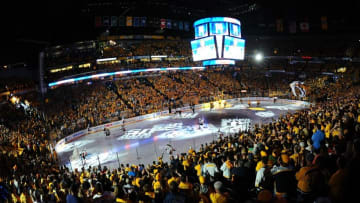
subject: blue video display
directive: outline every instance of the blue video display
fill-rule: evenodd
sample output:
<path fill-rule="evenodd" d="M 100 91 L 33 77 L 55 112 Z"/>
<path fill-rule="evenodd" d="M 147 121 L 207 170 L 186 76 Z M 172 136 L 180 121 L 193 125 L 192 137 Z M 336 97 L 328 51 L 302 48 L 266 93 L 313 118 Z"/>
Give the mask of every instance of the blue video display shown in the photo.
<path fill-rule="evenodd" d="M 198 61 L 212 59 L 216 59 L 217 57 L 217 53 L 216 48 L 214 35 L 209 37 L 203 38 L 202 39 L 198 39 L 191 41 L 191 45 L 193 56 L 193 61 Z"/>
<path fill-rule="evenodd" d="M 230 26 L 230 35 L 233 36 L 237 37 L 241 37 L 241 30 L 240 25 L 230 23 L 232 24 L 228 25 Z"/>
<path fill-rule="evenodd" d="M 238 38 L 228 36 L 224 36 L 224 45 L 223 58 L 229 59 L 242 60 L 244 59 L 245 53 L 245 40 Z"/>
<path fill-rule="evenodd" d="M 212 22 L 214 23 L 209 23 L 210 27 L 210 35 L 227 35 L 228 33 L 228 23 L 224 22 Z"/>
<path fill-rule="evenodd" d="M 199 25 L 195 27 L 195 38 L 197 38 L 195 39 L 204 37 L 208 36 L 208 24 L 201 24 L 203 25 Z"/>

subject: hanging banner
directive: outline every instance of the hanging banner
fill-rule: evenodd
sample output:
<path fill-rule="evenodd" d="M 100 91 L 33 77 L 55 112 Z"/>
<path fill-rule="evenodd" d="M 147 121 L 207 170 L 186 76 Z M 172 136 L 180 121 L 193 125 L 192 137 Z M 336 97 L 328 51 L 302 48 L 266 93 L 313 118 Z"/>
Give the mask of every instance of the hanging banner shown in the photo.
<path fill-rule="evenodd" d="M 166 28 L 168 29 L 172 29 L 172 23 L 170 19 L 166 19 Z"/>
<path fill-rule="evenodd" d="M 190 22 L 184 22 L 184 29 L 185 31 L 189 31 L 190 30 L 189 23 Z"/>
<path fill-rule="evenodd" d="M 102 17 L 100 16 L 95 16 L 95 27 L 101 27 L 102 25 Z"/>
<path fill-rule="evenodd" d="M 303 32 L 309 32 L 309 23 L 307 22 L 301 22 L 300 25 L 300 30 Z"/>
<path fill-rule="evenodd" d="M 146 17 L 141 17 L 140 24 L 141 27 L 145 27 L 146 25 L 146 19 L 147 21 Z"/>
<path fill-rule="evenodd" d="M 118 17 L 116 16 L 111 16 L 111 27 L 115 27 L 118 26 Z"/>
<path fill-rule="evenodd" d="M 321 28 L 323 31 L 327 31 L 328 29 L 327 16 L 322 16 L 321 19 Z"/>
<path fill-rule="evenodd" d="M 118 25 L 121 26 L 126 26 L 126 18 L 123 16 L 119 16 L 118 19 Z"/>
<path fill-rule="evenodd" d="M 297 29 L 297 26 L 295 21 L 291 21 L 293 22 L 290 22 L 289 27 L 289 33 L 293 33 L 292 34 L 296 33 Z"/>
<path fill-rule="evenodd" d="M 173 19 L 172 24 L 173 29 L 179 29 L 178 26 L 178 22 L 174 20 Z"/>
<path fill-rule="evenodd" d="M 132 21 L 132 16 L 127 16 L 126 19 L 126 26 L 129 26 L 127 27 L 132 26 L 133 26 Z"/>
<path fill-rule="evenodd" d="M 110 24 L 109 16 L 103 16 L 103 26 L 109 26 Z"/>
<path fill-rule="evenodd" d="M 160 28 L 162 29 L 166 28 L 166 19 L 160 19 Z"/>
<path fill-rule="evenodd" d="M 183 30 L 184 29 L 183 26 L 183 21 L 179 21 L 179 30 Z"/>
<path fill-rule="evenodd" d="M 277 19 L 276 22 L 276 31 L 279 32 L 283 32 L 283 20 L 281 19 Z"/>
<path fill-rule="evenodd" d="M 138 17 L 134 17 L 133 20 L 133 26 L 135 27 L 139 27 L 140 25 L 140 18 Z"/>

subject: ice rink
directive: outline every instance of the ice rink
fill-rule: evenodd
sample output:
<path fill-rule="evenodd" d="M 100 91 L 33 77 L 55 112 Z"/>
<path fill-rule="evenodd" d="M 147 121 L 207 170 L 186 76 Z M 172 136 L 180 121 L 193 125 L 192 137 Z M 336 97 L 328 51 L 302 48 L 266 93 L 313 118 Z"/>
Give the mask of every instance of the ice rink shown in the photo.
<path fill-rule="evenodd" d="M 106 137 L 104 131 L 90 133 L 72 142 L 55 146 L 61 165 L 66 165 L 71 169 L 92 166 L 105 165 L 111 168 L 117 167 L 121 164 L 148 164 L 158 160 L 158 157 L 163 155 L 163 160 L 166 161 L 170 158 L 166 148 L 169 143 L 176 150 L 173 154 L 179 154 L 187 151 L 191 147 L 195 149 L 199 149 L 201 144 L 208 143 L 217 138 L 220 131 L 226 136 L 248 128 L 257 123 L 261 124 L 270 122 L 274 119 L 278 118 L 280 114 L 284 114 L 289 111 L 295 111 L 307 107 L 303 104 L 279 101 L 275 103 L 268 101 L 262 101 L 257 109 L 256 102 L 252 101 L 252 108 L 248 108 L 247 102 L 240 103 L 240 101 L 228 103 L 225 107 L 217 106 L 215 109 L 203 108 L 192 113 L 192 111 L 183 112 L 181 116 L 173 114 L 126 125 L 126 130 L 124 131 L 119 127 L 110 129 L 111 135 Z M 85 162 L 80 159 L 80 153 L 87 151 Z M 199 117 L 204 121 L 203 126 L 199 125 Z"/>

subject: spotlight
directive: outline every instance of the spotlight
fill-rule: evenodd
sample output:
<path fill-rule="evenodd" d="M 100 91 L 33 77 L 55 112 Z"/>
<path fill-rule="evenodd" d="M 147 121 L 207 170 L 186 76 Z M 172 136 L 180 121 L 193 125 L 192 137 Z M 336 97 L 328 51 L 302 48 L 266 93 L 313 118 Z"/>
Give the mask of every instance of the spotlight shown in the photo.
<path fill-rule="evenodd" d="M 258 62 L 263 60 L 263 55 L 261 53 L 257 53 L 255 56 L 255 60 L 258 61 Z"/>
<path fill-rule="evenodd" d="M 15 104 L 19 103 L 19 98 L 15 97 L 17 96 L 12 96 L 10 100 L 12 104 Z"/>

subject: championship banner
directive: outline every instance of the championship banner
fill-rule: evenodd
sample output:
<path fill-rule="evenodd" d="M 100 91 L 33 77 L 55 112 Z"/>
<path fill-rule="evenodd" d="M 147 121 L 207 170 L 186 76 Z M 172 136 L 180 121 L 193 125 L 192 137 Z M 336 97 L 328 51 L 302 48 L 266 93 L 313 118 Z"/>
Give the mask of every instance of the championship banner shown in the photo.
<path fill-rule="evenodd" d="M 297 29 L 297 26 L 295 21 L 293 21 L 289 23 L 289 33 L 295 34 Z"/>
<path fill-rule="evenodd" d="M 171 29 L 172 28 L 172 24 L 170 19 L 166 19 L 166 27 L 167 29 Z"/>
<path fill-rule="evenodd" d="M 160 24 L 161 23 L 159 18 L 152 18 L 148 19 L 148 26 L 155 28 L 159 28 Z"/>
<path fill-rule="evenodd" d="M 135 27 L 139 27 L 140 25 L 140 18 L 138 17 L 134 17 L 133 20 L 133 26 Z"/>
<path fill-rule="evenodd" d="M 321 19 L 321 29 L 325 31 L 328 30 L 327 16 L 322 16 Z"/>
<path fill-rule="evenodd" d="M 178 26 L 178 22 L 174 20 L 173 19 L 172 25 L 173 29 L 179 29 Z"/>
<path fill-rule="evenodd" d="M 118 17 L 116 16 L 111 16 L 111 27 L 115 27 L 118 26 Z"/>
<path fill-rule="evenodd" d="M 166 28 L 166 20 L 164 19 L 160 19 L 160 28 L 162 29 Z"/>
<path fill-rule="evenodd" d="M 123 16 L 119 16 L 118 19 L 118 25 L 121 26 L 126 26 L 126 18 Z"/>
<path fill-rule="evenodd" d="M 183 21 L 179 21 L 179 30 L 183 30 L 184 29 L 183 26 Z"/>
<path fill-rule="evenodd" d="M 283 32 L 284 28 L 283 27 L 283 20 L 281 19 L 277 19 L 276 22 L 276 31 L 279 32 Z"/>
<path fill-rule="evenodd" d="M 110 16 L 103 16 L 103 20 L 102 18 L 103 22 L 103 26 L 109 26 L 110 24 L 109 20 L 110 22 L 109 17 Z"/>
<path fill-rule="evenodd" d="M 146 19 L 147 21 L 146 17 L 141 17 L 140 24 L 141 27 L 145 27 L 146 25 Z"/>
<path fill-rule="evenodd" d="M 190 27 L 189 29 L 189 22 L 184 22 L 184 29 L 185 31 L 189 31 Z"/>
<path fill-rule="evenodd" d="M 95 16 L 95 27 L 101 27 L 102 25 L 102 17 L 100 16 Z"/>
<path fill-rule="evenodd" d="M 133 26 L 132 21 L 132 16 L 127 16 L 126 19 L 126 26 Z"/>
<path fill-rule="evenodd" d="M 300 25 L 300 30 L 303 32 L 309 32 L 309 23 L 307 22 L 301 22 Z"/>

